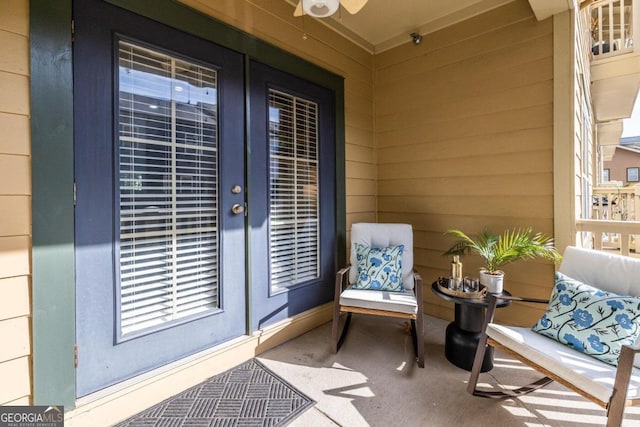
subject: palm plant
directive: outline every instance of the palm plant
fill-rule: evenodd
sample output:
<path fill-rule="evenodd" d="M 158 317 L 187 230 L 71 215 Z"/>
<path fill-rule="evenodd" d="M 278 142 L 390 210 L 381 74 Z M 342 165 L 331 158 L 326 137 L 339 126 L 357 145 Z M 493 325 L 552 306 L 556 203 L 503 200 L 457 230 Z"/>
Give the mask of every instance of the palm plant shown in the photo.
<path fill-rule="evenodd" d="M 473 252 L 483 258 L 488 274 L 495 274 L 500 272 L 499 268 L 504 265 L 519 260 L 540 257 L 555 263 L 561 261 L 561 256 L 554 247 L 553 238 L 541 233 L 533 233 L 531 228 L 521 229 L 505 230 L 501 235 L 497 235 L 486 229 L 480 233 L 471 237 L 459 230 L 449 229 L 446 234 L 457 237 L 458 241 L 442 255 L 463 255 L 469 252 Z"/>

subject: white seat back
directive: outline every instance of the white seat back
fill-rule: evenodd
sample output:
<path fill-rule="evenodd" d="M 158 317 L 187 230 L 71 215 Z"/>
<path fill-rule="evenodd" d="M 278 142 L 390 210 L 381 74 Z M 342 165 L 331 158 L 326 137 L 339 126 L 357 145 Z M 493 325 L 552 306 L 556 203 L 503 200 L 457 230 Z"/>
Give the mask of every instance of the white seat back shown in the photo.
<path fill-rule="evenodd" d="M 350 262 L 352 267 L 349 273 L 349 281 L 352 285 L 357 279 L 357 271 L 355 267 L 357 264 L 356 252 L 354 243 L 359 243 L 371 247 L 378 247 L 380 248 L 392 246 L 404 245 L 404 250 L 402 256 L 402 266 L 403 284 L 404 288 L 410 290 L 414 288 L 413 269 L 413 237 L 412 226 L 408 224 L 365 223 L 364 223 L 353 223 L 351 230 L 351 241 Z"/>
<path fill-rule="evenodd" d="M 602 290 L 609 291 L 621 295 L 627 295 L 640 296 L 640 259 L 599 251 L 570 246 L 565 249 L 559 271 L 568 276 Z"/>

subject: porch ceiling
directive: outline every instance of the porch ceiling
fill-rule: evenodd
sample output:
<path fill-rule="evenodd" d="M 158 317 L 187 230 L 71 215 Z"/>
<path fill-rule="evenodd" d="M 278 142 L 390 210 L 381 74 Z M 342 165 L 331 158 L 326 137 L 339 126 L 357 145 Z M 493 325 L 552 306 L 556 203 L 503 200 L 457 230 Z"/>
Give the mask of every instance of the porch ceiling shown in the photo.
<path fill-rule="evenodd" d="M 343 9 L 329 18 L 318 20 L 373 53 L 378 53 L 410 41 L 410 33 L 425 34 L 443 28 L 511 2 L 516 0 L 429 0 L 404 0 L 400 1 L 380 0 L 370 0 L 356 15 L 351 15 Z M 528 0 L 536 16 L 540 20 L 568 9 L 574 0 Z M 299 0 L 284 0 L 295 6 Z"/>
<path fill-rule="evenodd" d="M 640 54 L 635 53 L 621 55 L 607 59 L 593 61 L 591 66 L 592 88 L 592 94 L 595 110 L 596 119 L 600 122 L 623 119 L 631 116 L 636 97 L 640 88 Z"/>
<path fill-rule="evenodd" d="M 623 131 L 622 120 L 615 120 L 613 121 L 598 123 L 597 126 L 598 142 L 602 149 L 603 160 L 608 161 L 612 160 L 616 146 L 618 146 Z"/>

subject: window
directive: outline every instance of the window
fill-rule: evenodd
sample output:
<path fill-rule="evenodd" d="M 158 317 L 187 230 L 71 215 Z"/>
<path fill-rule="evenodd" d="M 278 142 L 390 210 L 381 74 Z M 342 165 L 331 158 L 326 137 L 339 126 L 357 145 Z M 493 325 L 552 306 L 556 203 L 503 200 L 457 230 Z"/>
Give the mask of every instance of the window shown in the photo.
<path fill-rule="evenodd" d="M 318 167 L 318 104 L 275 90 L 269 89 L 269 117 L 270 209 L 269 213 L 272 291 L 285 288 L 319 277 L 319 256 Z"/>
<path fill-rule="evenodd" d="M 217 309 L 219 305 L 218 285 L 217 176 L 217 74 L 214 70 L 124 41 L 119 41 L 119 144 L 118 148 L 119 172 L 119 266 L 120 332 L 122 336 L 196 314 Z"/>
<path fill-rule="evenodd" d="M 607 182 L 610 181 L 610 170 L 611 169 L 607 168 L 603 170 L 603 182 Z"/>
<path fill-rule="evenodd" d="M 639 168 L 637 167 L 629 167 L 631 168 L 627 168 L 627 181 L 630 182 L 636 182 L 640 181 L 639 174 Z"/>

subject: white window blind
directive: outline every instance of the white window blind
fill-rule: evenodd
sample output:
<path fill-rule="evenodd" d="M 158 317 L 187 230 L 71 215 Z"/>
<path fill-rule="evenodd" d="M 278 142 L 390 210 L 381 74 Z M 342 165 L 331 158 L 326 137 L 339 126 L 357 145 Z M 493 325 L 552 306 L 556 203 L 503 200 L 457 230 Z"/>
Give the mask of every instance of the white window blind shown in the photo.
<path fill-rule="evenodd" d="M 119 41 L 119 232 L 120 332 L 122 336 L 179 319 L 219 308 L 217 204 L 218 184 L 217 75 L 215 70 L 124 41 Z"/>
<path fill-rule="evenodd" d="M 318 105 L 313 102 L 275 90 L 269 89 L 270 196 L 270 219 L 271 284 L 273 290 L 289 287 L 319 277 L 319 240 L 318 157 Z"/>

